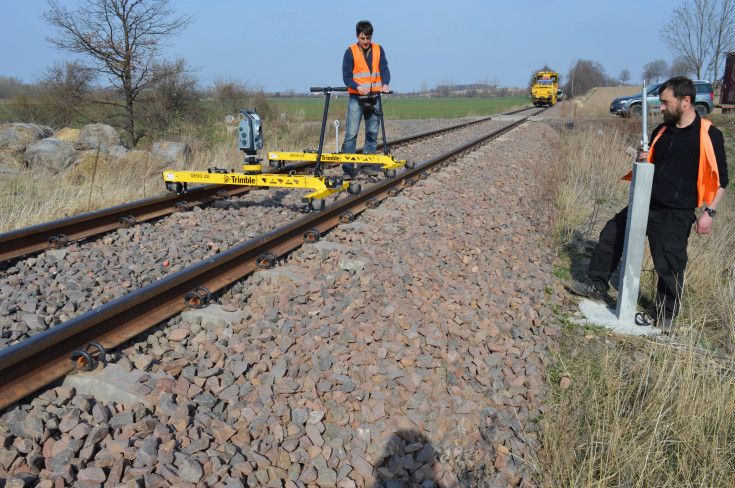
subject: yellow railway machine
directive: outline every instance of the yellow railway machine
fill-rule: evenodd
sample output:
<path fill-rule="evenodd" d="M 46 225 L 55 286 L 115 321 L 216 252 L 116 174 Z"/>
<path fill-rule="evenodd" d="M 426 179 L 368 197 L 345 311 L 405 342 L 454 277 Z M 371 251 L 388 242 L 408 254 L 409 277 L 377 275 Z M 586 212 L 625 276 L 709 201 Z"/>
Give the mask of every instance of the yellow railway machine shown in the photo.
<path fill-rule="evenodd" d="M 321 155 L 320 163 L 339 164 L 349 163 L 362 164 L 371 164 L 380 165 L 380 169 L 384 171 L 386 177 L 390 178 L 395 176 L 396 169 L 404 165 L 410 169 L 414 167 L 413 163 L 408 163 L 404 160 L 397 160 L 391 155 L 370 154 L 366 155 L 360 154 L 331 154 L 327 153 Z M 302 152 L 269 152 L 268 157 L 270 166 L 281 168 L 287 162 L 302 161 L 317 162 L 318 153 Z"/>
<path fill-rule="evenodd" d="M 322 210 L 325 206 L 324 198 L 335 193 L 345 190 L 352 194 L 361 192 L 360 183 L 344 181 L 341 176 L 330 177 L 321 175 L 321 168 L 317 168 L 314 175 L 303 175 L 262 173 L 261 159 L 254 157 L 263 145 L 261 121 L 258 115 L 253 111 L 240 111 L 241 119 L 238 126 L 239 136 L 239 149 L 247 153 L 242 173 L 220 168 L 209 168 L 205 171 L 167 170 L 163 171 L 163 179 L 168 190 L 174 192 L 181 193 L 187 191 L 187 183 L 210 184 L 229 184 L 262 187 L 277 187 L 297 189 L 310 189 L 315 191 L 302 197 L 302 201 L 309 205 L 310 210 Z"/>
<path fill-rule="evenodd" d="M 340 176 L 323 176 L 324 164 L 339 164 L 350 163 L 379 165 L 386 177 L 391 178 L 396 175 L 396 169 L 403 166 L 413 169 L 414 165 L 403 160 L 397 160 L 389 154 L 389 148 L 386 140 L 382 112 L 382 102 L 379 94 L 362 97 L 360 101 L 364 110 L 372 110 L 379 116 L 383 134 L 384 154 L 326 154 L 322 152 L 331 91 L 347 91 L 346 87 L 311 87 L 311 92 L 321 92 L 325 94 L 325 104 L 318 151 L 312 152 L 272 152 L 268 154 L 269 165 L 282 170 L 286 161 L 316 162 L 313 175 L 306 175 L 267 173 L 262 172 L 261 158 L 256 158 L 257 153 L 263 146 L 261 118 L 253 111 L 240 111 L 241 119 L 238 126 L 239 147 L 246 155 L 242 173 L 220 168 L 209 168 L 205 171 L 167 170 L 163 171 L 163 179 L 168 190 L 179 193 L 187 191 L 187 183 L 210 184 L 229 184 L 250 186 L 310 189 L 314 191 L 302 197 L 302 201 L 308 205 L 311 210 L 321 210 L 325 208 L 324 198 L 340 191 L 346 191 L 351 194 L 359 193 L 361 189 L 360 183 L 346 181 Z"/>

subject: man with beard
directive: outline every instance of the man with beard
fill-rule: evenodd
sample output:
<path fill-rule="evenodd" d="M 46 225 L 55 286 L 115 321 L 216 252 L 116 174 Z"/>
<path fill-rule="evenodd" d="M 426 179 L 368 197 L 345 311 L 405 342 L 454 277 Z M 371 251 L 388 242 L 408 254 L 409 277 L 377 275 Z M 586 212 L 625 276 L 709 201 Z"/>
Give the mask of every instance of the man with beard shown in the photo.
<path fill-rule="evenodd" d="M 637 150 L 638 158 L 655 164 L 646 234 L 658 280 L 655 303 L 654 325 L 666 332 L 673 331 L 673 321 L 679 310 L 684 272 L 688 258 L 686 248 L 692 224 L 698 234 L 708 234 L 712 227 L 717 207 L 724 193 L 728 180 L 726 157 L 722 133 L 707 120 L 699 118 L 694 109 L 696 89 L 692 81 L 684 77 L 676 77 L 665 82 L 659 89 L 660 108 L 665 122 L 652 131 L 650 151 Z M 626 207 L 608 222 L 601 232 L 599 242 L 594 251 L 587 271 L 588 279 L 584 281 L 573 281 L 569 286 L 574 293 L 599 300 L 605 297 L 609 288 L 608 281 L 619 263 L 623 252 L 628 208 Z M 694 211 L 698 207 L 704 207 L 698 219 Z"/>

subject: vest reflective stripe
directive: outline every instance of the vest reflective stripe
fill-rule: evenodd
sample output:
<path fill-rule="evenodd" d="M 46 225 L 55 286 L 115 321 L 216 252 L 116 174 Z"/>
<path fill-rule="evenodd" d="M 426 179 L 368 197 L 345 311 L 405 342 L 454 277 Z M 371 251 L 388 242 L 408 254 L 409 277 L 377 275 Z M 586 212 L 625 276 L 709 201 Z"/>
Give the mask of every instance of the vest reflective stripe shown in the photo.
<path fill-rule="evenodd" d="M 382 79 L 379 69 L 381 50 L 379 44 L 371 43 L 372 57 L 372 66 L 368 67 L 359 44 L 355 44 L 350 47 L 353 57 L 353 79 L 358 86 L 369 88 L 373 91 L 379 91 L 382 86 Z M 359 94 L 358 91 L 348 86 L 348 93 Z"/>
<path fill-rule="evenodd" d="M 709 129 L 712 124 L 708 119 L 701 119 L 700 138 L 700 151 L 697 184 L 697 194 L 698 206 L 712 203 L 716 194 L 720 187 L 719 180 L 719 173 L 716 158 L 711 140 L 708 133 Z M 666 129 L 665 125 L 662 130 L 657 134 L 651 145 L 647 161 L 653 164 L 654 147 L 656 143 Z M 625 180 L 631 180 L 632 176 L 632 171 L 620 179 Z"/>

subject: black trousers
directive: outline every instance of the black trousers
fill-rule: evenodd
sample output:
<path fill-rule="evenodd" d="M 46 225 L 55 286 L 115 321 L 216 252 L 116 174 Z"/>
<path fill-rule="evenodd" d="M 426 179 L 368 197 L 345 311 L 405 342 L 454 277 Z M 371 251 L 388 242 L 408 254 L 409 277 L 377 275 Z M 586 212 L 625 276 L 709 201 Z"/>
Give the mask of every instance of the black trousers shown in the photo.
<path fill-rule="evenodd" d="M 673 319 L 678 313 L 682 290 L 684 273 L 688 259 L 686 247 L 692 226 L 696 219 L 694 209 L 675 209 L 650 206 L 646 232 L 655 270 L 658 276 L 657 290 L 655 300 L 656 310 L 666 318 Z M 588 276 L 606 289 L 610 287 L 608 281 L 621 260 L 623 252 L 628 208 L 626 207 L 607 222 L 600 234 L 599 242 L 594 251 L 588 269 Z"/>

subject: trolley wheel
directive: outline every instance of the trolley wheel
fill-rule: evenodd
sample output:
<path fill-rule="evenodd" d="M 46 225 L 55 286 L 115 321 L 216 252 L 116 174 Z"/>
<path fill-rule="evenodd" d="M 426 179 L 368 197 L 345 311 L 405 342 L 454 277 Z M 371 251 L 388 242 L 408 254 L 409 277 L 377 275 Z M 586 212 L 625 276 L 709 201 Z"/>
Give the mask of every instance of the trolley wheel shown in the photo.
<path fill-rule="evenodd" d="M 348 193 L 353 194 L 359 194 L 361 191 L 361 186 L 359 183 L 355 182 L 350 182 L 349 186 L 348 187 Z"/>
<path fill-rule="evenodd" d="M 393 169 L 387 169 L 389 170 L 385 170 L 385 175 L 387 178 L 391 178 L 395 177 L 396 173 L 397 172 Z"/>
<path fill-rule="evenodd" d="M 415 162 L 411 161 L 407 161 L 405 165 L 407 169 L 413 169 L 415 166 Z"/>
<path fill-rule="evenodd" d="M 312 199 L 309 206 L 312 211 L 321 211 L 325 209 L 326 205 L 325 201 L 322 199 Z"/>
<path fill-rule="evenodd" d="M 165 185 L 166 189 L 169 191 L 177 193 L 181 193 L 183 189 L 183 187 L 182 183 L 178 182 L 166 182 Z"/>

